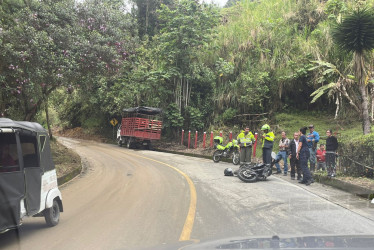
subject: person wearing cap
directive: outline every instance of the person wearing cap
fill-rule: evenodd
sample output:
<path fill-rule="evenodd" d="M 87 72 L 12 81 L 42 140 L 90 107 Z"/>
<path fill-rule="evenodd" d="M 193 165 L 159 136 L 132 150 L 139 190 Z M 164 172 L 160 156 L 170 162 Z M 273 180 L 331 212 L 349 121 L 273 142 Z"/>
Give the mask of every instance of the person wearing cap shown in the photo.
<path fill-rule="evenodd" d="M 310 155 L 309 159 L 310 167 L 310 171 L 313 173 L 315 170 L 316 158 L 316 154 L 317 144 L 319 141 L 320 137 L 318 133 L 314 129 L 314 125 L 310 124 L 308 127 L 310 131 L 310 132 L 307 136 L 307 145 L 309 149 Z"/>
<path fill-rule="evenodd" d="M 270 166 L 271 162 L 271 155 L 273 147 L 274 139 L 274 134 L 271 130 L 270 132 L 270 126 L 267 124 L 266 124 L 262 126 L 261 130 L 263 131 L 262 140 L 263 159 L 263 163 Z"/>
<path fill-rule="evenodd" d="M 282 131 L 281 135 L 282 137 L 279 142 L 279 151 L 276 157 L 277 160 L 283 159 L 284 165 L 284 176 L 287 176 L 288 166 L 287 159 L 288 151 L 290 143 L 290 140 L 287 138 L 286 133 L 285 131 Z M 277 174 L 279 174 L 281 173 L 281 169 L 278 161 L 277 163 L 276 161 L 275 165 L 277 169 Z"/>

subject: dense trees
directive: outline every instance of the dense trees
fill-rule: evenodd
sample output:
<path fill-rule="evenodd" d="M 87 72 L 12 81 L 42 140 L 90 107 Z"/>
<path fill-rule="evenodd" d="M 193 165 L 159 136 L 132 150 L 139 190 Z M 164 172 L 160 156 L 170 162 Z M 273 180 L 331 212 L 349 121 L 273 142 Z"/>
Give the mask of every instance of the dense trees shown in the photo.
<path fill-rule="evenodd" d="M 227 8 L 220 8 L 194 0 L 134 0 L 128 1 L 88 0 L 76 3 L 72 0 L 53 0 L 39 1 L 1 0 L 0 51 L 0 114 L 17 119 L 34 120 L 37 114 L 55 109 L 63 126 L 103 127 L 110 117 L 119 115 L 123 107 L 146 105 L 164 108 L 165 126 L 175 132 L 179 128 L 199 129 L 213 124 L 238 123 L 237 115 L 297 109 L 322 109 L 336 113 L 336 117 L 349 114 L 352 109 L 361 112 L 366 134 L 370 129 L 370 115 L 373 120 L 373 52 L 370 46 L 360 51 L 354 50 L 356 67 L 351 68 L 352 54 L 344 52 L 336 46 L 341 39 L 343 47 L 348 38 L 333 36 L 332 28 L 339 24 L 343 25 L 347 15 L 357 8 L 373 8 L 373 1 L 357 2 L 333 0 L 326 1 L 304 0 L 228 1 Z M 350 30 L 358 30 L 351 24 L 345 27 Z M 369 28 L 366 34 L 373 35 Z M 342 34 L 350 34 L 345 29 Z"/>
<path fill-rule="evenodd" d="M 200 4 L 196 1 L 184 0 L 180 0 L 171 10 L 168 6 L 163 5 L 159 12 L 159 17 L 161 29 L 155 43 L 157 47 L 157 54 L 159 63 L 159 67 L 163 68 L 171 77 L 174 92 L 175 102 L 181 111 L 190 105 L 191 94 L 194 81 L 196 81 L 196 71 L 195 67 L 199 67 L 199 50 L 205 45 L 209 43 L 212 39 L 211 35 L 213 27 L 217 24 L 218 18 L 217 10 L 212 6 Z"/>
<path fill-rule="evenodd" d="M 119 10 L 115 10 L 107 1 L 89 1 L 76 5 L 74 0 L 52 1 L 27 1 L 18 7 L 2 9 L 6 13 L 7 19 L 2 19 L 1 46 L 0 50 L 1 74 L 0 83 L 2 87 L 0 91 L 1 101 L 1 112 L 16 119 L 33 120 L 37 112 L 44 106 L 48 116 L 48 97 L 58 89 L 63 89 L 70 95 L 75 89 L 82 90 L 81 93 L 87 93 L 98 88 L 101 81 L 106 81 L 114 76 L 119 74 L 130 55 L 136 39 L 136 30 L 131 20 Z M 7 3 L 13 6 L 12 2 Z"/>
<path fill-rule="evenodd" d="M 314 68 L 326 68 L 322 75 L 336 74 L 337 80 L 319 88 L 313 93 L 314 97 L 313 101 L 320 97 L 324 92 L 329 90 L 330 94 L 336 95 L 337 112 L 342 103 L 342 95 L 354 109 L 362 119 L 363 125 L 363 133 L 368 135 L 371 131 L 371 123 L 369 115 L 369 100 L 371 99 L 371 115 L 373 120 L 373 99 L 369 95 L 369 88 L 373 94 L 372 74 L 371 76 L 372 65 L 366 62 L 366 58 L 372 58 L 372 51 L 374 47 L 374 13 L 372 9 L 361 9 L 359 5 L 357 8 L 343 16 L 343 20 L 338 22 L 333 26 L 332 35 L 334 41 L 341 50 L 342 53 L 346 52 L 349 55 L 353 54 L 352 64 L 345 65 L 345 71 L 352 72 L 354 75 L 346 75 L 340 71 L 336 66 L 330 63 L 326 62 L 317 61 L 318 66 Z"/>
<path fill-rule="evenodd" d="M 353 70 L 358 83 L 361 96 L 361 108 L 363 123 L 363 130 L 364 134 L 369 134 L 371 126 L 370 121 L 368 107 L 368 92 L 367 83 L 368 79 L 366 79 L 368 75 L 367 70 L 367 66 L 365 62 L 365 54 L 370 53 L 374 48 L 374 13 L 372 10 L 364 9 L 357 9 L 351 14 L 344 18 L 342 22 L 338 24 L 334 31 L 333 36 L 337 44 L 341 47 L 343 51 L 352 52 L 354 57 L 353 62 Z"/>
<path fill-rule="evenodd" d="M 135 3 L 136 7 L 134 11 L 136 15 L 136 19 L 138 24 L 138 29 L 139 35 L 142 39 L 146 34 L 148 37 L 152 37 L 160 30 L 159 24 L 159 20 L 157 11 L 161 6 L 162 4 L 168 6 L 173 6 L 174 0 L 131 0 Z"/>

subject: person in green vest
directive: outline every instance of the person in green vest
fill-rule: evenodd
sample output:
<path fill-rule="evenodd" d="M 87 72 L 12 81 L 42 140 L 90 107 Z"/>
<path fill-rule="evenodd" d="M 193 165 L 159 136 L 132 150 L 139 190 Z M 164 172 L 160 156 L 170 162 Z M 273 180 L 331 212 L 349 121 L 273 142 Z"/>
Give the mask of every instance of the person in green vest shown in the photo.
<path fill-rule="evenodd" d="M 267 124 L 266 124 L 262 126 L 261 130 L 263 131 L 262 140 L 263 159 L 263 163 L 269 165 L 271 164 L 271 155 L 273 147 L 274 139 L 275 137 L 273 132 L 271 131 L 270 130 L 270 126 Z"/>
<path fill-rule="evenodd" d="M 255 137 L 254 136 L 250 131 L 249 127 L 247 126 L 246 125 L 245 130 L 242 130 L 240 134 L 237 137 L 238 142 L 240 146 L 240 165 L 251 162 L 252 146 L 255 141 Z"/>

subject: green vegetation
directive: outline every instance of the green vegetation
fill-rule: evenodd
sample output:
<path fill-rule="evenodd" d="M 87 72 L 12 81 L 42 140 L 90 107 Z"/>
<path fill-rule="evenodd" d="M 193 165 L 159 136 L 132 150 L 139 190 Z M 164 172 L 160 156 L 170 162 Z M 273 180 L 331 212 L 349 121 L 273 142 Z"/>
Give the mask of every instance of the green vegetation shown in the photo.
<path fill-rule="evenodd" d="M 276 123 L 278 126 L 275 132 L 280 134 L 281 131 L 286 131 L 289 137 L 292 137 L 293 133 L 298 131 L 302 127 L 308 126 L 309 124 L 313 124 L 316 130 L 324 141 L 326 138 L 326 130 L 330 129 L 334 132 L 338 133 L 339 141 L 349 141 L 358 135 L 359 135 L 362 130 L 360 121 L 334 120 L 334 116 L 323 112 L 301 112 L 295 113 L 284 113 L 276 115 Z"/>
<path fill-rule="evenodd" d="M 363 121 L 363 129 L 365 135 L 370 133 L 370 127 L 371 129 L 368 107 L 367 79 L 366 81 L 367 73 L 365 59 L 365 55 L 369 52 L 374 49 L 374 14 L 373 10 L 363 9 L 359 8 L 349 15 L 344 18 L 341 23 L 338 23 L 333 31 L 333 37 L 337 45 L 344 51 L 353 53 L 354 61 L 353 69 L 358 83 L 361 96 L 361 113 Z"/>
<path fill-rule="evenodd" d="M 314 123 L 320 129 L 343 127 L 347 136 L 342 136 L 343 143 L 347 137 L 357 141 L 357 145 L 368 139 L 362 133 L 369 133 L 374 111 L 373 46 L 373 1 L 303 0 L 228 1 L 225 9 L 193 0 L 159 0 L 129 1 L 88 0 L 77 3 L 73 0 L 43 1 L 2 0 L 0 11 L 0 115 L 16 119 L 37 120 L 48 126 L 50 121 L 63 127 L 80 127 L 112 131 L 108 121 L 114 117 L 119 118 L 122 108 L 134 106 L 156 106 L 164 109 L 165 135 L 173 138 L 180 129 L 191 130 L 221 130 L 226 127 L 237 130 L 249 122 L 255 131 L 266 121 L 278 129 L 285 129 L 290 133 L 309 123 Z M 254 114 L 262 115 L 251 121 L 245 119 Z M 292 121 L 292 116 L 305 117 Z"/>
<path fill-rule="evenodd" d="M 332 115 L 326 113 L 316 112 L 301 112 L 299 113 L 284 113 L 276 115 L 276 124 L 278 124 L 277 128 L 275 129 L 276 139 L 280 140 L 280 135 L 281 131 L 286 131 L 288 138 L 293 138 L 293 132 L 297 132 L 302 127 L 312 124 L 315 126 L 315 130 L 319 133 L 321 138 L 320 142 L 325 144 L 326 137 L 326 130 L 331 129 L 334 135 L 338 138 L 339 146 L 340 164 L 346 169 L 345 174 L 356 176 L 366 176 L 373 177 L 373 172 L 361 165 L 372 167 L 372 163 L 374 162 L 374 134 L 362 135 L 362 124 L 360 121 L 347 119 L 341 120 L 334 120 Z M 275 144 L 275 149 L 278 147 Z"/>

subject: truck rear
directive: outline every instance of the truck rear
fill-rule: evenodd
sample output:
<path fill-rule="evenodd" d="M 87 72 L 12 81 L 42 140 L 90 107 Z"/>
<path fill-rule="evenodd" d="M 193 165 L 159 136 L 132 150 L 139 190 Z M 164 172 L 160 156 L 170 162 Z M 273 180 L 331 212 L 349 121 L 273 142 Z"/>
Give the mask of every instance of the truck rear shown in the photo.
<path fill-rule="evenodd" d="M 121 123 L 118 127 L 117 134 L 117 142 L 119 146 L 125 145 L 128 148 L 135 148 L 144 147 L 151 150 L 151 140 L 160 140 L 161 136 L 162 124 L 161 116 L 162 110 L 158 108 L 146 107 L 136 107 L 132 108 L 123 109 Z"/>

